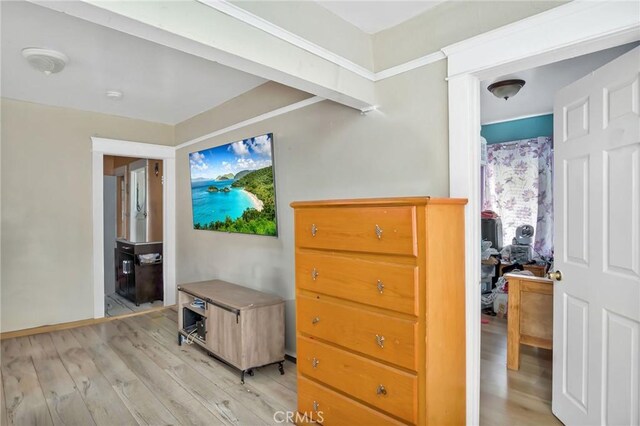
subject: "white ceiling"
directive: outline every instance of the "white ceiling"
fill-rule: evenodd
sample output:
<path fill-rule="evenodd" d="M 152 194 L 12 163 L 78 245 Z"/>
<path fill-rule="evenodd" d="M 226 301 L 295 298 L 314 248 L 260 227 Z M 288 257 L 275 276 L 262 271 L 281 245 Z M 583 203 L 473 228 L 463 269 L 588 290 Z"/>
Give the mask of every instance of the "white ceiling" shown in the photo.
<path fill-rule="evenodd" d="M 639 43 L 632 43 L 582 56 L 509 75 L 493 80 L 481 81 L 481 120 L 482 124 L 509 120 L 524 117 L 552 113 L 554 95 L 558 90 L 583 77 L 617 57 L 630 50 Z M 486 88 L 494 81 L 515 78 L 525 80 L 526 84 L 516 96 L 507 100 L 499 99 L 492 95 Z"/>
<path fill-rule="evenodd" d="M 2 64 L 1 93 L 2 97 L 51 105 L 67 107 L 170 124 L 175 124 L 218 105 L 265 82 L 264 79 L 200 58 L 23 1 L 1 1 L 1 56 Z M 61 51 L 69 57 L 69 63 L 61 73 L 47 76 L 31 68 L 21 54 L 24 47 L 43 47 Z M 112 89 L 120 90 L 125 94 L 120 101 L 109 100 L 104 93 Z"/>
<path fill-rule="evenodd" d="M 366 33 L 373 34 L 404 22 L 445 1 L 446 0 L 423 0 L 419 1 L 389 0 L 368 1 L 368 0 L 347 1 L 325 0 L 315 0 L 321 5 L 348 22 L 354 25 Z"/>

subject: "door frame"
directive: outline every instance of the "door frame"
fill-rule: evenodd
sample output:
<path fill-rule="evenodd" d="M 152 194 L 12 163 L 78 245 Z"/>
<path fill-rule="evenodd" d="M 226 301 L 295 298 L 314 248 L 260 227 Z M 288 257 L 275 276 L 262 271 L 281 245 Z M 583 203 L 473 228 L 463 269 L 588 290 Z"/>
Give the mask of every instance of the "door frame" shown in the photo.
<path fill-rule="evenodd" d="M 163 200 L 163 277 L 164 295 L 163 306 L 170 306 L 176 304 L 176 236 L 175 203 L 176 199 L 175 184 L 176 177 L 175 156 L 175 147 L 120 140 L 92 137 L 92 182 L 93 242 L 93 278 L 94 300 L 94 318 L 104 318 L 104 274 L 103 193 L 104 156 L 109 155 L 164 160 Z"/>
<path fill-rule="evenodd" d="M 476 426 L 479 422 L 480 398 L 480 345 L 481 341 L 480 272 L 480 246 L 477 242 L 481 240 L 480 209 L 480 81 L 493 78 L 640 40 L 640 25 L 637 21 L 640 6 L 634 2 L 609 0 L 593 1 L 575 0 L 569 3 L 520 21 L 443 48 L 448 60 L 449 162 L 449 183 L 450 197 L 468 198 L 465 214 L 466 237 L 465 242 L 466 304 L 467 406 L 467 424 Z"/>

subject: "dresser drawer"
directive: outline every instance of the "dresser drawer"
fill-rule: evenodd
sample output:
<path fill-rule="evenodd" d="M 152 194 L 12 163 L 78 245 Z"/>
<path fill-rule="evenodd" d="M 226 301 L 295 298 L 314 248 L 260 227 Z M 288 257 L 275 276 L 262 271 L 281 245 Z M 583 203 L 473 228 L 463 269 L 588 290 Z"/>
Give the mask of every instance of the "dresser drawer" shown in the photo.
<path fill-rule="evenodd" d="M 305 337 L 299 337 L 297 341 L 298 372 L 346 393 L 353 397 L 410 422 L 417 422 L 417 389 L 418 383 L 417 376 L 385 365 L 366 358 Z"/>
<path fill-rule="evenodd" d="M 315 336 L 342 346 L 415 371 L 416 367 L 417 322 L 409 320 L 397 318 L 342 304 L 324 300 L 322 296 L 311 297 L 299 295 L 297 301 L 297 327 L 300 332 Z"/>
<path fill-rule="evenodd" d="M 299 247 L 304 247 L 339 250 L 406 255 L 417 255 L 417 244 L 415 232 L 416 223 L 416 216 L 415 207 L 409 206 L 401 207 L 366 207 L 350 208 L 346 207 L 316 208 L 299 209 L 295 211 L 295 221 L 296 243 Z"/>
<path fill-rule="evenodd" d="M 417 298 L 418 270 L 416 266 L 377 262 L 341 256 L 315 253 L 305 253 L 299 252 L 296 256 L 296 284 L 300 288 L 391 310 L 416 315 L 418 309 Z"/>
<path fill-rule="evenodd" d="M 360 425 L 375 426 L 402 425 L 404 424 L 375 410 L 368 407 L 312 381 L 298 375 L 298 410 L 301 415 L 306 414 L 308 419 L 319 420 L 324 426 L 332 426 L 343 425 L 347 426 Z"/>

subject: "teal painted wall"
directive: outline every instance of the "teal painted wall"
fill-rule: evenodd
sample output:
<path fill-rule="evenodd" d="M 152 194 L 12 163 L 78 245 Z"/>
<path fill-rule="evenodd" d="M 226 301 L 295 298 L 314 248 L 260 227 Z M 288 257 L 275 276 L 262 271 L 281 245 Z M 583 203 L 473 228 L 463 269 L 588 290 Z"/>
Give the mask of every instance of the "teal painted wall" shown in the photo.
<path fill-rule="evenodd" d="M 480 126 L 481 128 L 481 135 L 486 139 L 488 144 L 540 137 L 546 136 L 553 137 L 553 114 L 539 116 Z"/>

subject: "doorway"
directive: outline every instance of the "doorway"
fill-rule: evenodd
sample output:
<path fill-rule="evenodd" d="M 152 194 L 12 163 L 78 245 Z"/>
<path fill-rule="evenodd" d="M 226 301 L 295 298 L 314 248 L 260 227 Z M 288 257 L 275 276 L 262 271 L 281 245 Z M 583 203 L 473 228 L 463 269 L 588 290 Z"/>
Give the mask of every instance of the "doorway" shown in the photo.
<path fill-rule="evenodd" d="M 163 173 L 163 160 L 106 155 L 103 158 L 104 182 L 103 194 L 104 222 L 104 277 L 105 317 L 119 316 L 144 311 L 163 306 L 164 292 L 162 267 L 163 261 L 162 238 L 164 204 L 162 186 L 164 178 Z"/>
<path fill-rule="evenodd" d="M 100 138 L 92 138 L 93 155 L 92 170 L 93 203 L 94 317 L 101 318 L 105 316 L 105 296 L 106 284 L 105 252 L 112 249 L 111 243 L 105 237 L 105 190 L 104 179 L 105 171 L 111 168 L 115 184 L 118 188 L 115 195 L 116 207 L 111 209 L 121 212 L 116 215 L 116 245 L 114 253 L 114 275 L 126 271 L 129 280 L 136 265 L 143 261 L 145 271 L 161 282 L 162 297 L 146 296 L 155 300 L 164 299 L 155 303 L 158 307 L 175 305 L 177 295 L 175 275 L 175 186 L 175 149 L 171 147 L 141 143 Z M 110 163 L 109 156 L 130 158 L 123 163 L 133 164 L 133 169 L 146 168 L 145 188 L 139 186 L 138 193 L 139 197 L 133 206 L 135 213 L 147 214 L 148 219 L 145 227 L 146 241 L 131 241 L 132 204 L 131 199 L 131 170 L 121 167 L 125 164 Z M 130 263 L 119 261 L 115 256 L 119 253 L 127 253 L 131 256 Z M 118 284 L 127 288 L 124 292 L 130 292 L 131 282 L 121 282 L 116 278 L 116 294 Z M 157 253 L 161 254 L 162 269 L 158 276 L 154 263 L 160 260 Z M 134 310 L 139 308 L 134 301 L 128 307 Z M 162 202 L 150 203 L 150 198 L 161 199 Z M 144 200 L 141 192 L 144 188 Z M 147 205 L 146 212 L 142 206 Z"/>
<path fill-rule="evenodd" d="M 555 251 L 553 238 L 554 218 L 554 171 L 553 154 L 554 128 L 553 105 L 556 92 L 636 47 L 639 43 L 632 43 L 481 82 L 481 146 L 480 179 L 482 238 L 481 283 L 482 287 L 480 417 L 480 424 L 503 424 L 520 423 L 525 418 L 543 424 L 560 424 L 551 411 L 552 386 L 553 282 L 545 274 L 552 269 Z M 496 96 L 487 89 L 502 85 L 498 82 L 518 81 L 512 88 L 525 84 L 508 99 Z"/>
<path fill-rule="evenodd" d="M 621 2 L 584 3 L 574 2 L 457 44 L 444 50 L 448 57 L 449 96 L 450 176 L 450 196 L 468 198 L 466 217 L 467 238 L 465 243 L 467 288 L 467 422 L 476 425 L 479 421 L 481 316 L 480 311 L 480 246 L 476 243 L 481 237 L 481 229 L 478 214 L 480 210 L 480 145 L 479 141 L 480 123 L 480 82 L 484 79 L 496 78 L 517 71 L 632 42 L 639 39 L 639 26 L 636 19 L 638 6 Z"/>

